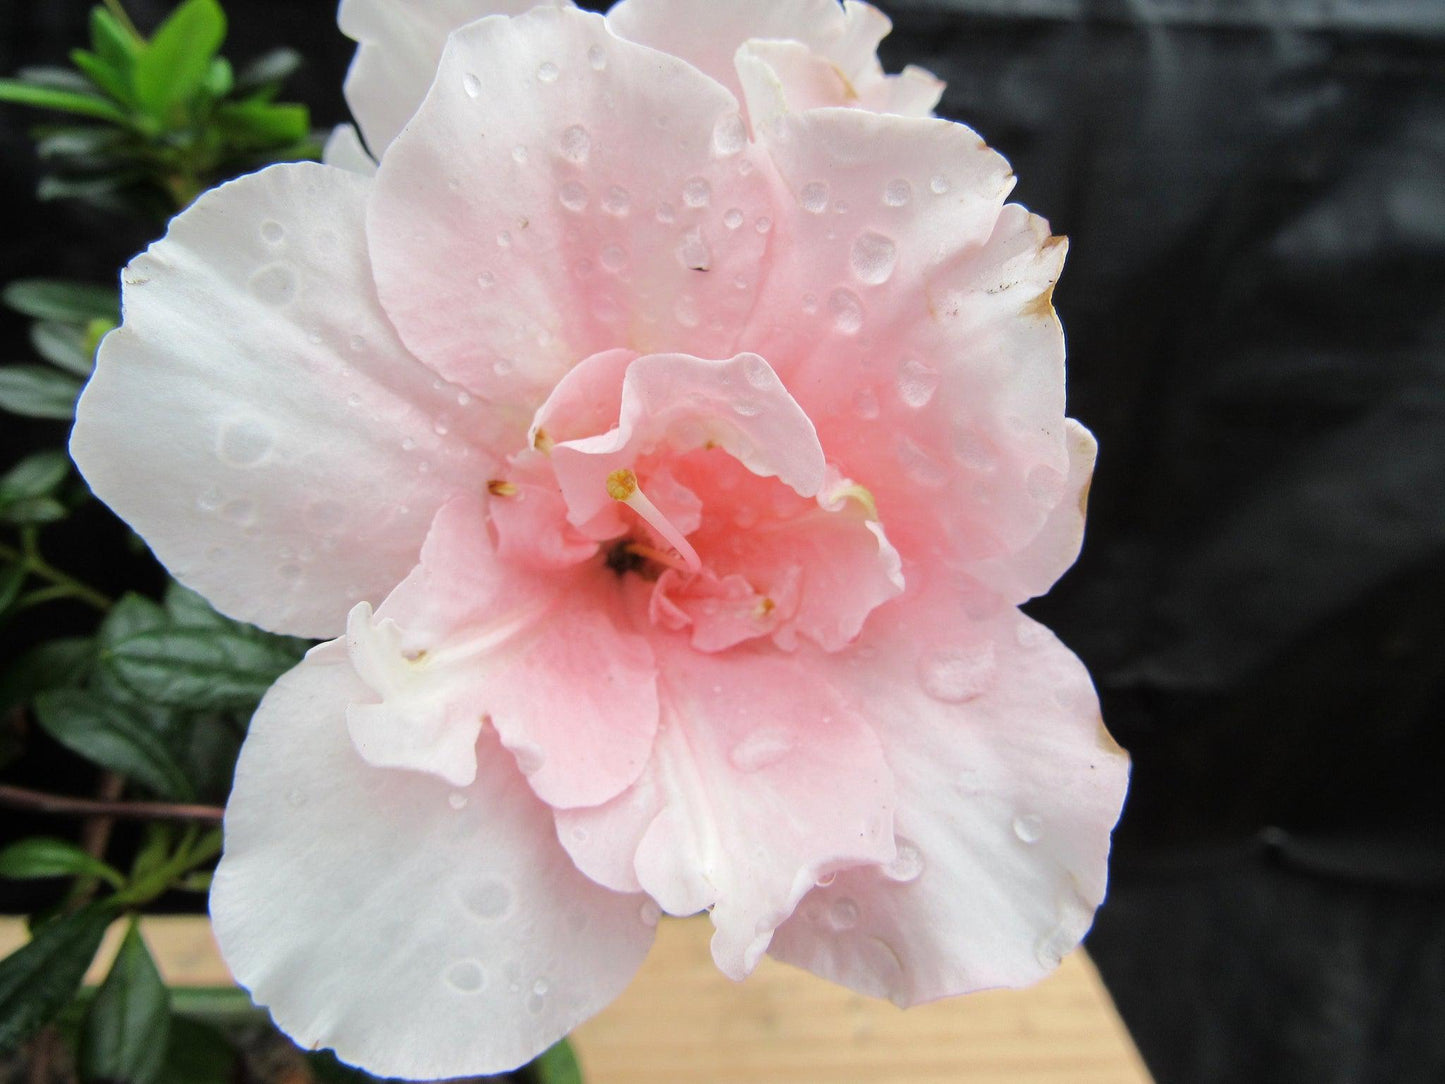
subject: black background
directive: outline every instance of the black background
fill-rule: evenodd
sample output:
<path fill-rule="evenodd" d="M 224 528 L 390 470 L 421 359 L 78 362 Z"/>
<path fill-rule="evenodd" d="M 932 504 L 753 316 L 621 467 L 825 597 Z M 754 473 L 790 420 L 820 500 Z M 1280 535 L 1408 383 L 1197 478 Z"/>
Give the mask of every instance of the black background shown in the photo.
<path fill-rule="evenodd" d="M 897 25 L 882 51 L 890 69 L 917 62 L 949 81 L 940 113 L 969 123 L 1010 159 L 1021 180 L 1014 196 L 1072 238 L 1068 267 L 1055 297 L 1070 340 L 1070 412 L 1095 430 L 1101 446 L 1083 558 L 1051 595 L 1029 606 L 1084 658 L 1099 685 L 1109 726 L 1135 758 L 1132 791 L 1117 835 L 1111 893 L 1089 946 L 1159 1082 L 1437 1082 L 1445 1079 L 1445 625 L 1445 0 L 893 0 L 883 5 Z M 5 209 L 0 281 L 38 273 L 106 280 L 151 234 L 69 204 L 33 205 L 37 168 L 25 129 L 34 116 L 0 109 L 0 203 Z M 278 0 L 230 0 L 230 57 L 240 62 L 280 43 L 302 49 L 309 64 L 289 89 L 325 127 L 346 117 L 338 90 L 353 48 L 335 30 L 332 4 Z M 82 39 L 86 4 L 75 0 L 0 3 L 0 72 L 58 60 Z M 1 463 L 57 431 L 6 416 L 0 422 Z M 5 313 L 2 361 L 25 357 L 24 321 Z M 72 559 L 114 544 L 102 535 L 69 539 Z M 138 23 L 152 26 L 166 4 L 129 0 Z M 120 583 L 132 570 L 96 568 Z"/>

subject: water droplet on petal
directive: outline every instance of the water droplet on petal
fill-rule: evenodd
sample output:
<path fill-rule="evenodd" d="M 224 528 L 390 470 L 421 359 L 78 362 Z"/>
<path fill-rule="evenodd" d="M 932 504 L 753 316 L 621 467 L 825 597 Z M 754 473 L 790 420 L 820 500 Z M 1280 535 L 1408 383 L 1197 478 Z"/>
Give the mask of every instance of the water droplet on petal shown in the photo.
<path fill-rule="evenodd" d="M 951 184 L 949 180 L 946 176 L 940 174 L 932 177 L 929 184 L 930 190 L 936 195 L 943 195 L 948 193 L 951 189 Z"/>
<path fill-rule="evenodd" d="M 466 807 L 468 800 L 466 796 L 459 792 L 454 792 L 448 796 L 448 804 L 454 810 L 460 810 Z"/>
<path fill-rule="evenodd" d="M 742 363 L 745 379 L 757 389 L 768 389 L 774 386 L 777 380 L 775 373 L 764 359 L 757 355 L 751 354 L 744 356 Z"/>
<path fill-rule="evenodd" d="M 883 872 L 888 878 L 897 882 L 910 882 L 917 879 L 923 872 L 925 863 L 921 851 L 909 840 L 899 837 L 896 843 L 896 858 L 886 866 Z"/>
<path fill-rule="evenodd" d="M 605 69 L 607 65 L 607 58 L 605 53 L 600 46 L 594 45 L 588 48 L 587 55 L 589 64 L 594 71 L 601 71 Z"/>
<path fill-rule="evenodd" d="M 222 504 L 223 496 L 218 488 L 210 487 L 197 498 L 197 505 L 200 510 L 208 512 L 214 511 Z"/>
<path fill-rule="evenodd" d="M 678 259 L 684 268 L 696 271 L 707 271 L 711 268 L 712 256 L 711 250 L 703 238 L 699 227 L 690 231 L 684 235 L 676 251 Z"/>
<path fill-rule="evenodd" d="M 585 127 L 578 125 L 573 125 L 565 129 L 560 140 L 560 148 L 564 157 L 573 162 L 579 164 L 585 163 L 589 157 L 591 145 L 590 135 Z"/>
<path fill-rule="evenodd" d="M 513 890 L 507 882 L 497 877 L 489 877 L 481 880 L 463 891 L 461 901 L 466 910 L 476 917 L 488 921 L 495 921 L 507 915 L 513 907 L 514 897 Z"/>
<path fill-rule="evenodd" d="M 474 993 L 480 990 L 485 982 L 485 974 L 482 968 L 476 961 L 465 960 L 453 964 L 445 973 L 444 980 L 449 987 L 460 993 Z"/>
<path fill-rule="evenodd" d="M 600 254 L 600 261 L 603 268 L 612 273 L 616 273 L 620 271 L 626 266 L 627 260 L 625 252 L 619 245 L 609 244 L 603 248 Z"/>
<path fill-rule="evenodd" d="M 885 203 L 890 206 L 899 207 L 907 205 L 912 197 L 912 185 L 906 179 L 898 178 L 891 181 L 885 186 L 883 198 Z"/>
<path fill-rule="evenodd" d="M 844 288 L 837 288 L 830 293 L 828 303 L 834 326 L 838 331 L 848 335 L 856 334 L 862 329 L 864 318 L 864 310 L 861 302 L 855 293 Z"/>
<path fill-rule="evenodd" d="M 539 81 L 545 84 L 553 84 L 559 79 L 560 72 L 556 64 L 551 61 L 545 61 L 537 68 L 536 75 Z"/>
<path fill-rule="evenodd" d="M 705 206 L 709 203 L 711 196 L 711 187 L 709 182 L 701 177 L 693 177 L 685 183 L 682 192 L 683 199 L 687 206 L 694 208 L 700 208 Z"/>
<path fill-rule="evenodd" d="M 861 388 L 854 393 L 853 400 L 853 406 L 855 414 L 865 420 L 873 420 L 878 418 L 880 414 L 880 406 L 877 396 L 871 388 Z"/>
<path fill-rule="evenodd" d="M 530 745 L 524 745 L 518 747 L 514 752 L 519 768 L 524 775 L 532 775 L 537 773 L 545 766 L 546 760 L 545 752 L 538 747 Z"/>
<path fill-rule="evenodd" d="M 1032 814 L 1025 814 L 1015 818 L 1012 825 L 1014 833 L 1019 840 L 1027 844 L 1032 844 L 1038 841 L 1042 834 L 1042 820 L 1039 816 Z"/>
<path fill-rule="evenodd" d="M 540 1014 L 545 1007 L 545 997 L 532 992 L 528 997 L 526 1003 L 526 1007 L 528 1012 L 534 1015 Z"/>
<path fill-rule="evenodd" d="M 762 234 L 766 234 L 772 229 L 772 219 L 766 216 L 761 216 L 754 222 L 754 227 L 757 233 Z"/>
<path fill-rule="evenodd" d="M 749 399 L 741 399 L 733 401 L 733 410 L 740 416 L 745 417 L 755 417 L 762 412 L 762 407 L 757 401 Z"/>
<path fill-rule="evenodd" d="M 410 437 L 404 437 L 399 444 L 403 451 L 410 451 L 416 449 L 416 442 L 414 438 Z"/>
<path fill-rule="evenodd" d="M 837 876 L 837 872 L 833 871 L 818 877 L 814 884 L 818 887 L 825 888 L 832 886 L 836 882 Z"/>
<path fill-rule="evenodd" d="M 744 220 L 744 215 L 741 209 L 733 207 L 726 211 L 723 217 L 724 224 L 728 229 L 733 230 L 740 228 Z"/>
<path fill-rule="evenodd" d="M 859 919 L 859 908 L 855 901 L 844 896 L 833 902 L 827 913 L 828 925 L 834 930 L 840 932 L 848 930 L 856 926 Z"/>
<path fill-rule="evenodd" d="M 946 485 L 950 476 L 948 468 L 937 460 L 919 444 L 906 434 L 899 434 L 896 445 L 898 461 L 909 478 L 921 486 L 932 489 L 940 488 Z"/>
<path fill-rule="evenodd" d="M 464 74 L 462 82 L 464 91 L 470 98 L 476 98 L 480 95 L 482 88 L 480 80 L 475 74 L 469 72 Z"/>
<path fill-rule="evenodd" d="M 899 398 L 908 406 L 914 409 L 921 409 L 931 401 L 939 385 L 940 373 L 915 359 L 908 359 L 900 367 L 896 385 Z"/>
<path fill-rule="evenodd" d="M 730 761 L 737 770 L 748 773 L 759 771 L 779 762 L 793 749 L 793 740 L 786 732 L 770 727 L 763 727 L 756 730 L 734 746 L 730 754 Z"/>
<path fill-rule="evenodd" d="M 700 322 L 695 300 L 689 295 L 681 295 L 674 304 L 674 317 L 683 328 L 696 328 Z"/>
<path fill-rule="evenodd" d="M 828 200 L 828 186 L 825 182 L 815 181 L 804 184 L 799 194 L 799 202 L 803 209 L 814 214 L 820 214 L 826 209 Z"/>
<path fill-rule="evenodd" d="M 297 291 L 297 280 L 293 271 L 287 266 L 280 264 L 273 264 L 259 270 L 250 278 L 250 287 L 254 295 L 264 304 L 275 306 L 285 305 L 294 299 Z"/>
<path fill-rule="evenodd" d="M 747 144 L 747 132 L 742 117 L 736 113 L 729 113 L 720 118 L 715 125 L 713 135 L 713 151 L 719 157 L 730 157 L 741 152 Z"/>
<path fill-rule="evenodd" d="M 221 428 L 217 441 L 217 454 L 225 464 L 235 467 L 247 468 L 257 466 L 267 458 L 274 446 L 274 436 L 270 428 L 260 421 L 243 420 L 226 424 Z"/>
<path fill-rule="evenodd" d="M 897 262 L 897 246 L 892 239 L 872 231 L 867 231 L 856 237 L 850 253 L 850 264 L 854 274 L 860 281 L 873 285 L 883 284 L 891 277 Z"/>
<path fill-rule="evenodd" d="M 968 647 L 941 649 L 925 654 L 920 663 L 921 678 L 924 689 L 933 698 L 946 703 L 959 703 L 975 698 L 987 690 L 996 669 L 995 651 L 992 642 L 986 641 Z"/>
<path fill-rule="evenodd" d="M 260 228 L 260 235 L 263 241 L 269 244 L 278 244 L 285 237 L 285 229 L 280 223 L 273 221 L 265 221 Z"/>
<path fill-rule="evenodd" d="M 307 800 L 307 796 L 303 790 L 299 788 L 294 788 L 287 793 L 287 802 L 294 808 L 298 808 L 306 804 Z"/>
<path fill-rule="evenodd" d="M 675 221 L 675 208 L 669 203 L 664 202 L 658 205 L 655 214 L 658 222 L 665 224 L 669 224 Z"/>
<path fill-rule="evenodd" d="M 619 186 L 614 185 L 609 188 L 603 200 L 602 205 L 605 212 L 617 217 L 626 216 L 629 212 L 631 204 L 631 197 L 627 190 Z"/>

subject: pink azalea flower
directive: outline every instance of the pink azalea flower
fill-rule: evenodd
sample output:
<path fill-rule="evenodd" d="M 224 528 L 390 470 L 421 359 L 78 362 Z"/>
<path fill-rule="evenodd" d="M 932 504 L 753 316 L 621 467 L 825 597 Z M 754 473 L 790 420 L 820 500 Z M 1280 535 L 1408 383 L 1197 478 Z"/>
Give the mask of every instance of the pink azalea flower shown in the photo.
<path fill-rule="evenodd" d="M 767 953 L 900 1005 L 1039 978 L 1080 941 L 1105 890 L 1107 848 L 1128 775 L 1080 662 L 1016 606 L 1047 589 L 1077 556 L 1095 443 L 1064 411 L 1063 338 L 1049 299 L 1065 250 L 1040 218 L 1008 203 L 1010 169 L 971 129 L 931 117 L 940 85 L 924 72 L 885 77 L 874 53 L 888 20 L 852 0 L 623 0 L 606 19 L 560 6 L 462 0 L 420 8 L 393 0 L 347 0 L 342 25 L 362 43 L 347 89 L 377 170 L 352 133 L 334 140 L 328 165 L 278 165 L 206 194 L 125 270 L 125 313 L 80 404 L 72 449 L 94 490 L 143 534 L 173 573 L 231 615 L 286 633 L 329 638 L 269 692 L 239 763 L 211 910 L 231 968 L 291 1036 L 384 1075 L 433 1078 L 502 1070 L 526 1061 L 617 995 L 647 952 L 658 915 L 711 910 L 718 967 L 740 979 Z"/>

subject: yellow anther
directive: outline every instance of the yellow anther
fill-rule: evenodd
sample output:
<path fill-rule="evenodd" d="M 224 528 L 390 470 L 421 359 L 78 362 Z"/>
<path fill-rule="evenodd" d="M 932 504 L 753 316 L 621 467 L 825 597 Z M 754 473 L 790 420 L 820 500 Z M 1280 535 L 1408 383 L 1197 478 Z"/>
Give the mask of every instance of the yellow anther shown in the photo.
<path fill-rule="evenodd" d="M 535 449 L 544 454 L 549 454 L 554 445 L 552 438 L 548 435 L 544 429 L 538 428 L 533 436 L 533 445 Z"/>
<path fill-rule="evenodd" d="M 519 487 L 512 483 L 499 479 L 492 479 L 487 484 L 487 488 L 489 493 L 494 496 L 501 497 L 511 497 L 516 495 L 519 491 Z"/>
<path fill-rule="evenodd" d="M 635 474 L 631 469 L 623 468 L 611 472 L 606 479 L 607 492 L 612 499 L 622 502 L 626 502 L 638 492 L 638 482 Z"/>

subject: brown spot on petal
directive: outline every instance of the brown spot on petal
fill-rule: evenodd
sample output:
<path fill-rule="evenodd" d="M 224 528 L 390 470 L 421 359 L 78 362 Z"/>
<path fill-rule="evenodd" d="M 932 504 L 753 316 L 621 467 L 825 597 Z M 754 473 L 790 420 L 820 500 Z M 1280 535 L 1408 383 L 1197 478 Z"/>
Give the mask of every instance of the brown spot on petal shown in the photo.
<path fill-rule="evenodd" d="M 1110 755 L 1127 757 L 1127 753 L 1115 740 L 1100 717 L 1096 724 L 1096 740 L 1099 747 Z"/>
<path fill-rule="evenodd" d="M 1025 305 L 1021 311 L 1023 316 L 1031 316 L 1043 319 L 1050 319 L 1055 318 L 1055 311 L 1052 300 L 1055 283 L 1051 282 L 1044 291 Z"/>
<path fill-rule="evenodd" d="M 1078 506 L 1081 517 L 1087 519 L 1088 502 L 1092 483 L 1092 476 L 1086 480 L 1080 491 L 1078 499 Z"/>

